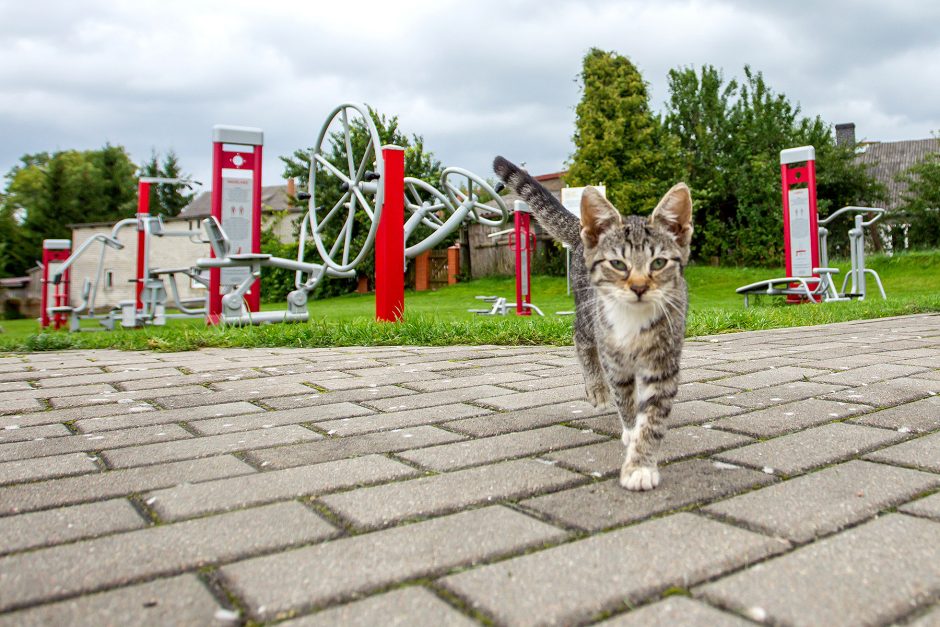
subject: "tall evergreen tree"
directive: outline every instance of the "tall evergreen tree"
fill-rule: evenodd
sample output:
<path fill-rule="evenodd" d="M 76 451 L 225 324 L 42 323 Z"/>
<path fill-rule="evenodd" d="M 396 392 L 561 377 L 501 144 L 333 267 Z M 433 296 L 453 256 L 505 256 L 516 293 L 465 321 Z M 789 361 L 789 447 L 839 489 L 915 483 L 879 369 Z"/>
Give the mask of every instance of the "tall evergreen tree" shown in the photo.
<path fill-rule="evenodd" d="M 659 120 L 650 110 L 647 86 L 637 68 L 629 59 L 614 52 L 591 49 L 584 58 L 581 76 L 583 96 L 576 109 L 575 151 L 572 156 L 567 181 L 570 185 L 606 184 L 608 197 L 621 210 L 627 212 L 646 212 L 651 210 L 664 192 L 675 182 L 675 174 L 678 170 L 675 154 L 676 149 L 674 139 L 664 131 Z"/>
<path fill-rule="evenodd" d="M 176 216 L 191 202 L 195 191 L 181 185 L 162 184 L 158 186 L 157 195 L 159 199 L 160 210 L 163 214 L 171 217 Z M 178 157 L 171 148 L 164 157 L 160 172 L 160 176 L 167 178 L 187 178 L 189 175 L 183 173 Z"/>

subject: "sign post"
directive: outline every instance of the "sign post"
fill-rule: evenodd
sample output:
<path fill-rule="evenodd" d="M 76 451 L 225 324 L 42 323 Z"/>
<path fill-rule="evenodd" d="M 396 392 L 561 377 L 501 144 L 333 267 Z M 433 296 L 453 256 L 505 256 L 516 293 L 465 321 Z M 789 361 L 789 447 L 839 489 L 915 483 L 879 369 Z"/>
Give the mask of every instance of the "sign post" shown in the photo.
<path fill-rule="evenodd" d="M 230 241 L 232 254 L 260 254 L 262 158 L 263 134 L 262 129 L 236 126 L 215 125 L 212 131 L 213 148 L 212 171 L 211 215 L 218 220 Z M 217 324 L 222 314 L 222 287 L 239 285 L 250 273 L 249 267 L 222 268 L 210 268 L 210 291 L 207 323 Z M 254 282 L 245 298 L 249 311 L 258 311 L 260 307 L 260 278 Z"/>
<path fill-rule="evenodd" d="M 41 310 L 40 323 L 42 328 L 46 328 L 54 323 L 55 328 L 59 329 L 65 324 L 66 318 L 65 313 L 57 312 L 50 318 L 49 307 L 62 307 L 68 304 L 70 269 L 66 269 L 59 282 L 54 284 L 50 284 L 50 276 L 57 274 L 54 270 L 69 258 L 71 251 L 71 240 L 65 239 L 43 239 L 42 270 Z"/>
<path fill-rule="evenodd" d="M 815 160 L 815 151 L 811 145 L 784 150 L 780 152 L 785 250 L 785 270 L 788 277 L 819 277 L 813 270 L 819 266 L 819 254 Z M 800 302 L 801 296 L 791 295 L 787 297 L 788 302 Z"/>

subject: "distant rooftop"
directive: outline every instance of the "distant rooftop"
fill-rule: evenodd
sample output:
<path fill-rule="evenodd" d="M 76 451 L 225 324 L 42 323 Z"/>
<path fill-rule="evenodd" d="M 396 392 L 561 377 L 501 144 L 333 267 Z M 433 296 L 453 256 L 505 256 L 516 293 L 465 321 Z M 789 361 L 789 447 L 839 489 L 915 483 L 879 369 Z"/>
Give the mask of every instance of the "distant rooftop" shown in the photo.
<path fill-rule="evenodd" d="M 858 145 L 857 162 L 868 166 L 868 172 L 887 188 L 886 209 L 897 209 L 902 203 L 903 196 L 907 189 L 906 184 L 897 180 L 897 176 L 903 173 L 912 166 L 925 160 L 929 154 L 940 152 L 940 139 L 922 139 L 888 142 L 863 142 Z"/>

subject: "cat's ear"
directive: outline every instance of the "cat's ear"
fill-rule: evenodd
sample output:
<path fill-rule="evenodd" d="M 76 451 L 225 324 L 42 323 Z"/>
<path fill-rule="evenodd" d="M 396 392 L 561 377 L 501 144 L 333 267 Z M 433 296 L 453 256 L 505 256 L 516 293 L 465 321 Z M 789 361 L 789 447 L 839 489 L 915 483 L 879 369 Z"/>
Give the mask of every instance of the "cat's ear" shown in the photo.
<path fill-rule="evenodd" d="M 581 236 L 586 248 L 592 248 L 596 246 L 602 233 L 612 228 L 622 226 L 622 219 L 620 214 L 614 206 L 597 190 L 593 187 L 586 187 L 582 195 L 580 209 L 582 230 L 581 228 Z"/>
<path fill-rule="evenodd" d="M 667 192 L 654 210 L 650 220 L 653 225 L 659 226 L 669 231 L 678 245 L 688 249 L 693 231 L 692 220 L 692 201 L 689 189 L 685 183 L 678 183 Z"/>

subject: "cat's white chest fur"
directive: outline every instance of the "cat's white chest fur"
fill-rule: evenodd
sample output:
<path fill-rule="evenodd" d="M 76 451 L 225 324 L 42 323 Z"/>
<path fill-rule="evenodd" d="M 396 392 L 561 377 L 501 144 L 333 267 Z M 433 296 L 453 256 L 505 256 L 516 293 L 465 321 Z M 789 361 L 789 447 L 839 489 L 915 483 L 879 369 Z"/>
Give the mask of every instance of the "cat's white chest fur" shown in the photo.
<path fill-rule="evenodd" d="M 613 302 L 604 300 L 603 305 L 603 314 L 611 326 L 613 332 L 611 336 L 628 347 L 633 344 L 643 329 L 648 327 L 652 321 L 656 311 L 653 303 L 645 303 L 626 304 Z"/>

